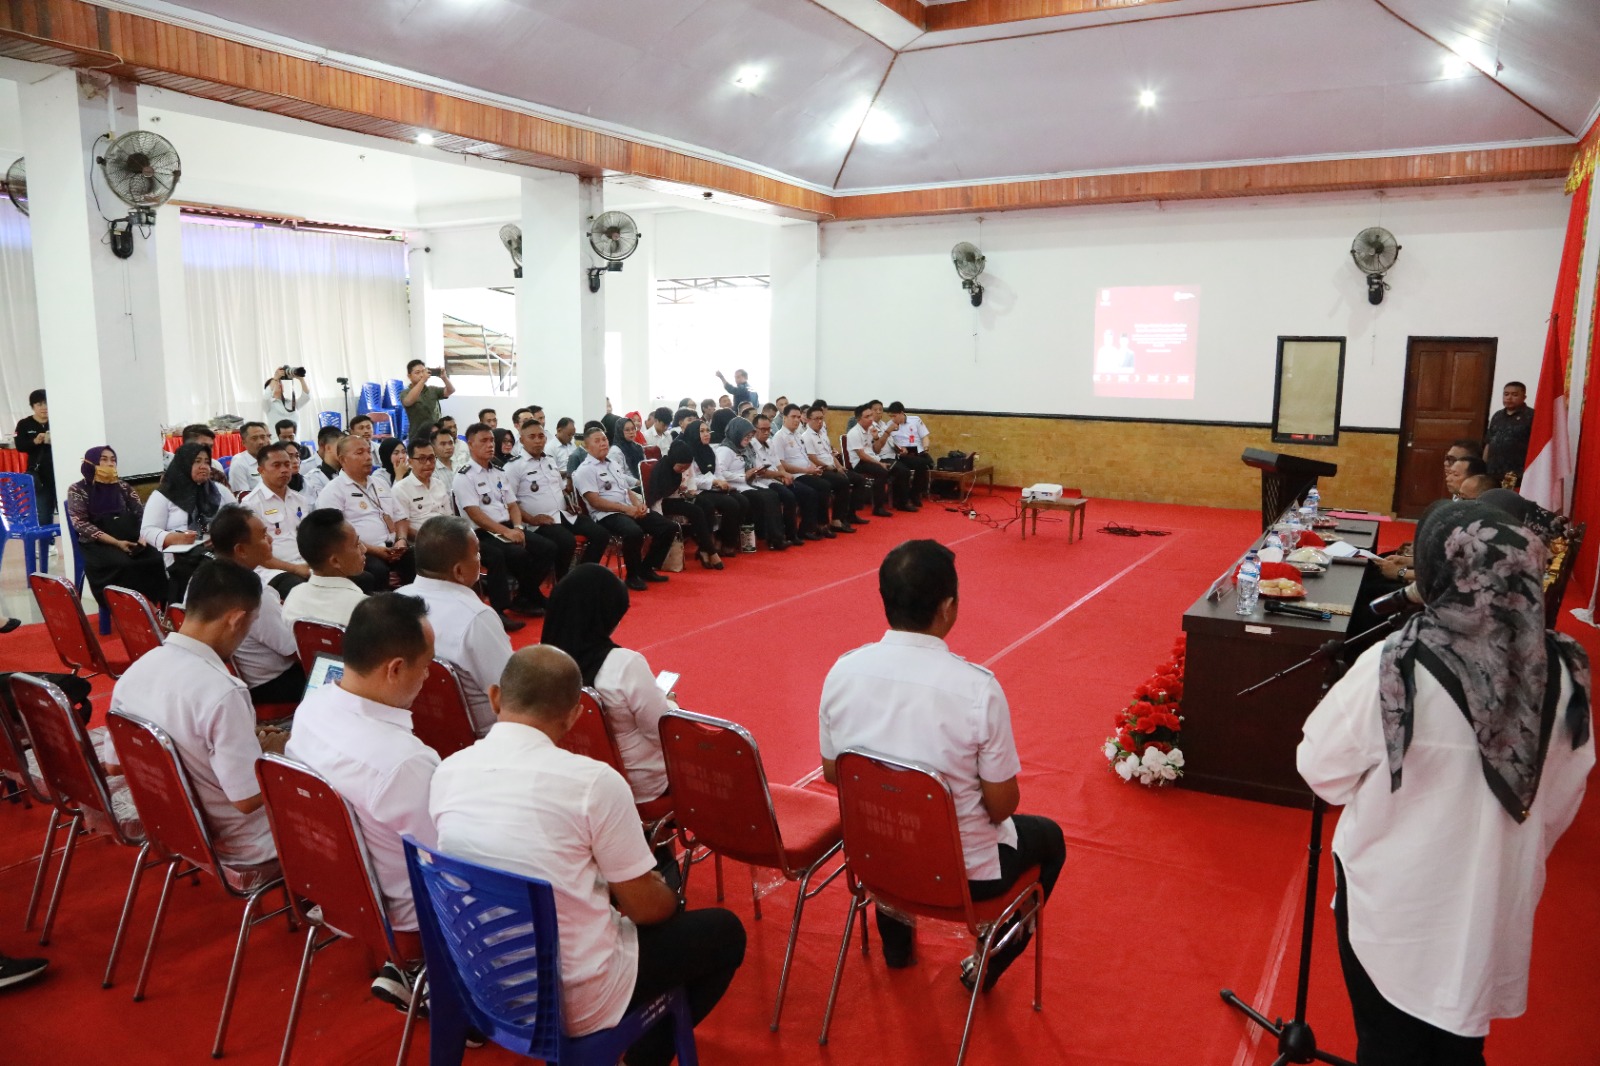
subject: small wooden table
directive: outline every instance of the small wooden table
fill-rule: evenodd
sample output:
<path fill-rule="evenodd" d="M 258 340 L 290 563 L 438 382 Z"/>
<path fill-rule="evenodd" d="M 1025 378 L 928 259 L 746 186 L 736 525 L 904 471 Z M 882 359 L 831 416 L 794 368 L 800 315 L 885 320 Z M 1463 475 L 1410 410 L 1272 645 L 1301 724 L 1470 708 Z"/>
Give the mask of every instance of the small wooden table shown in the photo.
<path fill-rule="evenodd" d="M 988 490 L 992 495 L 994 487 L 994 466 L 990 464 L 983 464 L 966 471 L 956 471 L 932 469 L 929 473 L 931 480 L 954 481 L 958 484 L 958 493 L 964 497 L 969 496 L 979 477 L 986 478 Z"/>
<path fill-rule="evenodd" d="M 1085 536 L 1087 498 L 1077 497 L 1056 499 L 1029 499 L 1021 501 L 1021 514 L 1022 538 L 1026 539 L 1028 532 L 1029 511 L 1032 512 L 1033 533 L 1037 536 L 1037 525 L 1040 510 L 1064 510 L 1068 512 L 1067 519 L 1069 538 L 1069 544 L 1074 542 L 1074 521 L 1077 525 L 1077 537 Z"/>

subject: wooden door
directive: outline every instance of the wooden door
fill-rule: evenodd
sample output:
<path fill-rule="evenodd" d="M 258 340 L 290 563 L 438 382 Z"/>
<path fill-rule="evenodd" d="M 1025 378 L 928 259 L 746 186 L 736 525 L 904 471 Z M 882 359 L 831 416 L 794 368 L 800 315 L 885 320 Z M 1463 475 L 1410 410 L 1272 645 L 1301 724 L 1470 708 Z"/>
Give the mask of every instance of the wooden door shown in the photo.
<path fill-rule="evenodd" d="M 1409 338 L 1404 398 L 1393 507 L 1400 518 L 1419 518 L 1429 504 L 1443 497 L 1443 458 L 1453 441 L 1463 439 L 1483 440 L 1492 399 L 1497 342 L 1495 338 Z"/>

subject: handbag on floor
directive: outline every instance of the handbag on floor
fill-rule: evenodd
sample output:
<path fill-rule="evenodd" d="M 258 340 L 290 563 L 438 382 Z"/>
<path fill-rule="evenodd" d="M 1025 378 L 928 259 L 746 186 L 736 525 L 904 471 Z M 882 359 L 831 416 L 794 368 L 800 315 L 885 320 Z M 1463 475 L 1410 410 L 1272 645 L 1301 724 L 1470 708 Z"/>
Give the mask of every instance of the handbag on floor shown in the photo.
<path fill-rule="evenodd" d="M 676 535 L 663 563 L 659 569 L 664 572 L 673 573 L 682 573 L 684 566 L 684 559 L 685 551 L 684 540 L 681 534 Z"/>

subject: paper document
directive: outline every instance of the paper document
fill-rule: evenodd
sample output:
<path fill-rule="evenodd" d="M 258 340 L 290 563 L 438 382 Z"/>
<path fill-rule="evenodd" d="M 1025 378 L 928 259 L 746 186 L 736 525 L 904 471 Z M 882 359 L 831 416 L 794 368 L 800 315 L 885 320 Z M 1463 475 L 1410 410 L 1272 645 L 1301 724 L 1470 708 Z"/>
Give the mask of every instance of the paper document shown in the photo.
<path fill-rule="evenodd" d="M 1378 556 L 1367 550 L 1357 548 L 1347 542 L 1340 541 L 1327 544 L 1322 550 L 1331 558 L 1336 559 L 1361 558 L 1369 560 L 1379 560 Z"/>

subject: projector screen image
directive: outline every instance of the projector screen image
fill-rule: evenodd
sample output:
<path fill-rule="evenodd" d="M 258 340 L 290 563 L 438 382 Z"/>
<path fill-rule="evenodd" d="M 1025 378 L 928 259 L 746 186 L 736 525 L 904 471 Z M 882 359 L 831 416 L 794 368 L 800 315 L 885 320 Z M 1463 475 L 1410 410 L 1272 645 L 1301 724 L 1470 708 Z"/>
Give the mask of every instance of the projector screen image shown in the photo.
<path fill-rule="evenodd" d="M 1105 398 L 1193 399 L 1201 289 L 1197 286 L 1143 286 L 1098 289 L 1096 295 L 1093 394 Z"/>

